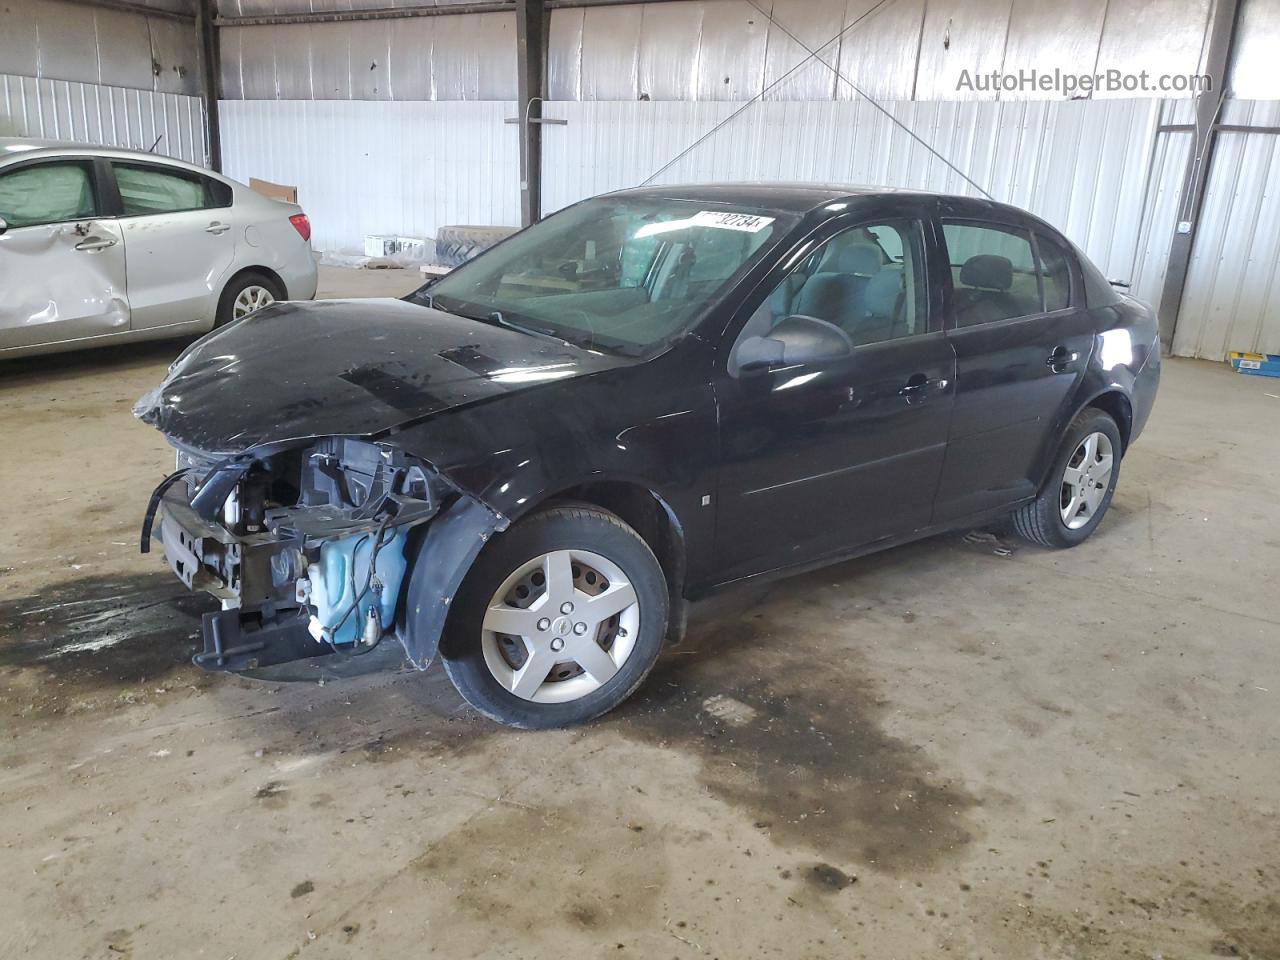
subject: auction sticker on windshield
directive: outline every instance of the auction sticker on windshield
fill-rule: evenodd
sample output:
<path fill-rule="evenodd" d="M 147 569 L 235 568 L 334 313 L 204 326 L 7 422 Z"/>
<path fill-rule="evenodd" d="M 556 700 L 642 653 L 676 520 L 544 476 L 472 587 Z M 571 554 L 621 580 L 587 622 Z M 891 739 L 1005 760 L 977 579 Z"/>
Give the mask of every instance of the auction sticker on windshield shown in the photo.
<path fill-rule="evenodd" d="M 773 222 L 775 218 L 741 213 L 718 211 L 699 211 L 691 220 L 693 225 L 753 233 L 758 232 Z"/>

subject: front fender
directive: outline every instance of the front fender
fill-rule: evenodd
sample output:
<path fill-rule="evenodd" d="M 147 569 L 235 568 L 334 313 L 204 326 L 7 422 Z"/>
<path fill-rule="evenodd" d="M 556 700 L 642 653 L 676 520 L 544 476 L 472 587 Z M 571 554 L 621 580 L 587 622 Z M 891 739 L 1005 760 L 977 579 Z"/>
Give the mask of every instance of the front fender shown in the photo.
<path fill-rule="evenodd" d="M 417 670 L 425 670 L 436 655 L 451 603 L 480 550 L 493 534 L 506 528 L 508 520 L 471 496 L 463 495 L 431 521 L 416 530 L 407 551 L 411 556 L 411 565 L 401 597 L 397 620 L 398 635 L 408 659 Z"/>

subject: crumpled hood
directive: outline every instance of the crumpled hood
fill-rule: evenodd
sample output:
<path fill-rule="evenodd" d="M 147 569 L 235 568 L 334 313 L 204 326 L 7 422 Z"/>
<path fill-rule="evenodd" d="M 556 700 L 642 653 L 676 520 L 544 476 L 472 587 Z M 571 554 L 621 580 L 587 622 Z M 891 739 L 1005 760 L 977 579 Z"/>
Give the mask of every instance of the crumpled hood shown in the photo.
<path fill-rule="evenodd" d="M 263 444 L 334 435 L 367 436 L 460 406 L 632 362 L 398 300 L 378 299 L 279 303 L 215 331 L 190 346 L 176 361 L 162 383 L 137 401 L 134 414 L 162 431 L 173 443 L 205 453 L 237 453 Z"/>

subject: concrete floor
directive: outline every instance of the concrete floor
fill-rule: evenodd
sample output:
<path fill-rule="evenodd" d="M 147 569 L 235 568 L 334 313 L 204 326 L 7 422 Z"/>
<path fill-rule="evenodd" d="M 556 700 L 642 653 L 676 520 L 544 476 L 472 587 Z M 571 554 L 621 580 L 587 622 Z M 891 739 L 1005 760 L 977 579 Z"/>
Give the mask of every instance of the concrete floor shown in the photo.
<path fill-rule="evenodd" d="M 924 958 L 1280 957 L 1279 727 L 1280 609 L 1277 605 L 1280 382 L 1237 376 L 1221 365 L 1170 360 L 1152 424 L 1126 462 L 1110 516 L 1087 546 L 1060 554 L 950 535 L 714 601 L 698 609 L 688 643 L 671 651 L 632 704 L 586 729 L 529 735 L 495 727 L 468 712 L 439 671 L 291 684 L 205 674 L 188 664 L 202 601 L 183 596 L 157 559 L 137 555 L 137 528 L 148 492 L 173 461 L 158 434 L 130 418 L 131 401 L 160 378 L 179 342 L 11 363 L 0 368 L 0 487 L 6 495 L 0 545 L 0 957 L 270 958 L 397 957 Z M 412 274 L 326 270 L 324 290 L 403 293 L 418 282 Z"/>

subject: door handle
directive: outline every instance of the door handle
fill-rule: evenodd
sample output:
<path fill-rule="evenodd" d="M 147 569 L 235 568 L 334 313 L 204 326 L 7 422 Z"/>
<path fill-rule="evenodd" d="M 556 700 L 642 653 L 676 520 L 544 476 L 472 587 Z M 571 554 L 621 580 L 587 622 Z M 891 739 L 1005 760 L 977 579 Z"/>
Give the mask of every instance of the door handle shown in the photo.
<path fill-rule="evenodd" d="M 205 228 L 205 232 L 216 235 L 220 235 L 231 229 L 230 225 L 218 222 L 215 221 Z"/>
<path fill-rule="evenodd" d="M 75 244 L 75 249 L 79 251 L 88 252 L 92 252 L 114 246 L 118 241 L 113 238 L 90 237 Z"/>
<path fill-rule="evenodd" d="M 1050 367 L 1054 373 L 1064 373 L 1069 372 L 1069 365 L 1079 359 L 1079 352 L 1069 351 L 1062 345 L 1058 345 L 1051 353 L 1046 360 L 1046 365 Z"/>
<path fill-rule="evenodd" d="M 932 390 L 945 390 L 949 381 L 942 378 L 930 378 L 921 372 L 911 376 L 905 385 L 899 389 L 898 393 L 910 401 L 922 399 Z"/>

